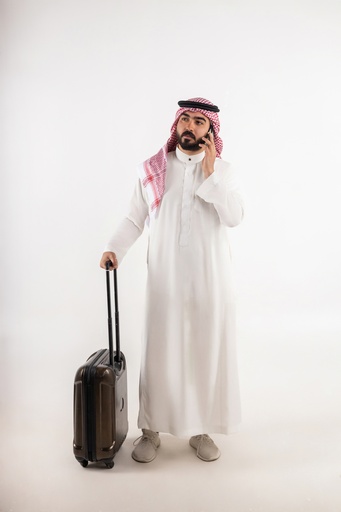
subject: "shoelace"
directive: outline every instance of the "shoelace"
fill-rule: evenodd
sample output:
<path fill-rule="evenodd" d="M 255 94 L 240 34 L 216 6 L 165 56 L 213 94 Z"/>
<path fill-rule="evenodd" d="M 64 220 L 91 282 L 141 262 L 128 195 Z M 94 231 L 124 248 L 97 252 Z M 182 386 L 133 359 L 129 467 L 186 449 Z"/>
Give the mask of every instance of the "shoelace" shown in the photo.
<path fill-rule="evenodd" d="M 195 436 L 196 440 L 197 438 L 199 442 L 200 442 L 204 441 L 209 443 L 212 444 L 213 442 L 213 441 L 209 436 L 208 434 L 202 434 L 200 435 Z"/>
<path fill-rule="evenodd" d="M 202 437 L 201 441 L 204 441 L 210 444 L 213 444 L 213 440 L 206 434 L 203 434 Z"/>
<path fill-rule="evenodd" d="M 145 443 L 149 441 L 151 442 L 155 449 L 156 447 L 156 443 L 155 445 L 154 439 L 146 434 L 142 434 L 141 436 L 136 439 L 133 443 L 133 446 L 136 446 L 141 440 L 141 443 Z"/>

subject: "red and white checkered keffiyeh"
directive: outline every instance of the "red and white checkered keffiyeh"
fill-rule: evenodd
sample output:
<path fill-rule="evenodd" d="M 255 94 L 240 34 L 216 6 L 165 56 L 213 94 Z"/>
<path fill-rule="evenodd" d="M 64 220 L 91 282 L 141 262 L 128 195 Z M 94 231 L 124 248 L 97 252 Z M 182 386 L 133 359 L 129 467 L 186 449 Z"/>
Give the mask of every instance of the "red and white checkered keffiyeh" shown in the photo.
<path fill-rule="evenodd" d="M 214 132 L 214 140 L 218 159 L 220 158 L 223 147 L 223 142 L 219 136 L 220 126 L 219 118 L 217 112 L 215 112 L 199 108 L 187 107 L 179 108 L 176 114 L 175 119 L 171 128 L 171 134 L 167 142 L 159 151 L 159 152 L 141 164 L 139 172 L 142 184 L 147 190 L 150 203 L 150 213 L 156 212 L 161 202 L 165 188 L 165 182 L 167 163 L 167 156 L 168 152 L 175 151 L 178 142 L 177 138 L 176 129 L 179 118 L 184 112 L 200 112 L 210 120 L 212 124 Z M 203 98 L 192 98 L 188 101 L 198 102 L 213 106 L 213 103 Z"/>

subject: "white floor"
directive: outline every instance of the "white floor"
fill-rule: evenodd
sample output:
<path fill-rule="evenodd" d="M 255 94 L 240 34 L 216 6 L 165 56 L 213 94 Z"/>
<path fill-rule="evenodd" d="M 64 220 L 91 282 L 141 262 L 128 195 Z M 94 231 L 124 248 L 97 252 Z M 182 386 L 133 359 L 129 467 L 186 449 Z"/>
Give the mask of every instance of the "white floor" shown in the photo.
<path fill-rule="evenodd" d="M 126 441 L 116 457 L 115 467 L 111 470 L 91 465 L 84 469 L 72 457 L 72 397 L 65 406 L 65 411 L 55 410 L 52 404 L 46 404 L 46 416 L 42 415 L 34 399 L 20 414 L 12 408 L 2 418 L 0 512 L 107 512 L 111 511 L 138 512 L 341 512 L 341 476 L 340 345 L 333 332 L 321 342 L 321 333 L 292 336 L 270 332 L 266 340 L 264 334 L 241 333 L 240 352 L 240 367 L 244 420 L 242 431 L 230 437 L 212 435 L 222 452 L 221 459 L 212 463 L 205 463 L 196 458 L 187 441 L 163 434 L 157 460 L 142 466 L 131 459 L 132 442 L 140 434 L 135 427 L 136 417 L 136 404 L 130 403 L 130 430 Z"/>

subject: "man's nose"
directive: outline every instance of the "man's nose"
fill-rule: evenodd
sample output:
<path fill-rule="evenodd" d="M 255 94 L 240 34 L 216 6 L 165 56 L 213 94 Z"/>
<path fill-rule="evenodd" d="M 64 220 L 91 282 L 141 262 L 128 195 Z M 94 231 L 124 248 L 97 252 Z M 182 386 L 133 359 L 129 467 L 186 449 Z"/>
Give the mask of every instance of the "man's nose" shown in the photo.
<path fill-rule="evenodd" d="M 188 130 L 192 132 L 193 132 L 194 122 L 191 118 L 188 122 Z"/>

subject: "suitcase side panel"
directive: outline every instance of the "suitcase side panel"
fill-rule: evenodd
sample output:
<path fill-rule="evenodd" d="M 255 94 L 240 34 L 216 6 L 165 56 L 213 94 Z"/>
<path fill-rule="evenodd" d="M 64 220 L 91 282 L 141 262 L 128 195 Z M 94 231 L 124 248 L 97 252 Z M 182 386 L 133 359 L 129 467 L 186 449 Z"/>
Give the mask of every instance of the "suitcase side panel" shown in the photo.
<path fill-rule="evenodd" d="M 122 354 L 123 363 L 121 371 L 117 376 L 115 394 L 116 398 L 115 407 L 115 413 L 116 443 L 116 452 L 120 448 L 124 441 L 127 435 L 129 426 L 128 423 L 128 409 L 127 376 L 126 360 Z"/>
<path fill-rule="evenodd" d="M 83 365 L 77 372 L 75 377 L 74 386 L 73 420 L 74 439 L 73 440 L 73 449 L 75 457 L 79 460 L 88 460 L 87 438 L 86 417 L 86 399 L 84 391 L 84 380 L 85 368 Z"/>
<path fill-rule="evenodd" d="M 96 396 L 96 446 L 95 450 L 96 456 L 96 460 L 100 460 L 113 458 L 125 439 L 128 431 L 127 396 L 127 375 L 125 363 L 120 370 L 106 366 L 98 368 Z"/>
<path fill-rule="evenodd" d="M 93 414 L 91 410 L 91 403 L 93 391 L 93 386 L 91 376 L 91 371 L 106 355 L 107 350 L 101 349 L 91 355 L 85 363 L 77 370 L 74 381 L 73 419 L 73 428 L 74 432 L 73 447 L 74 454 L 77 460 L 81 461 L 88 460 L 92 460 L 91 452 L 92 448 L 91 437 L 93 427 L 91 418 Z"/>
<path fill-rule="evenodd" d="M 95 380 L 95 394 L 94 413 L 95 427 L 93 453 L 94 460 L 112 459 L 114 457 L 116 440 L 115 433 L 115 385 L 116 377 L 112 368 L 105 366 L 101 366 L 97 368 Z"/>

